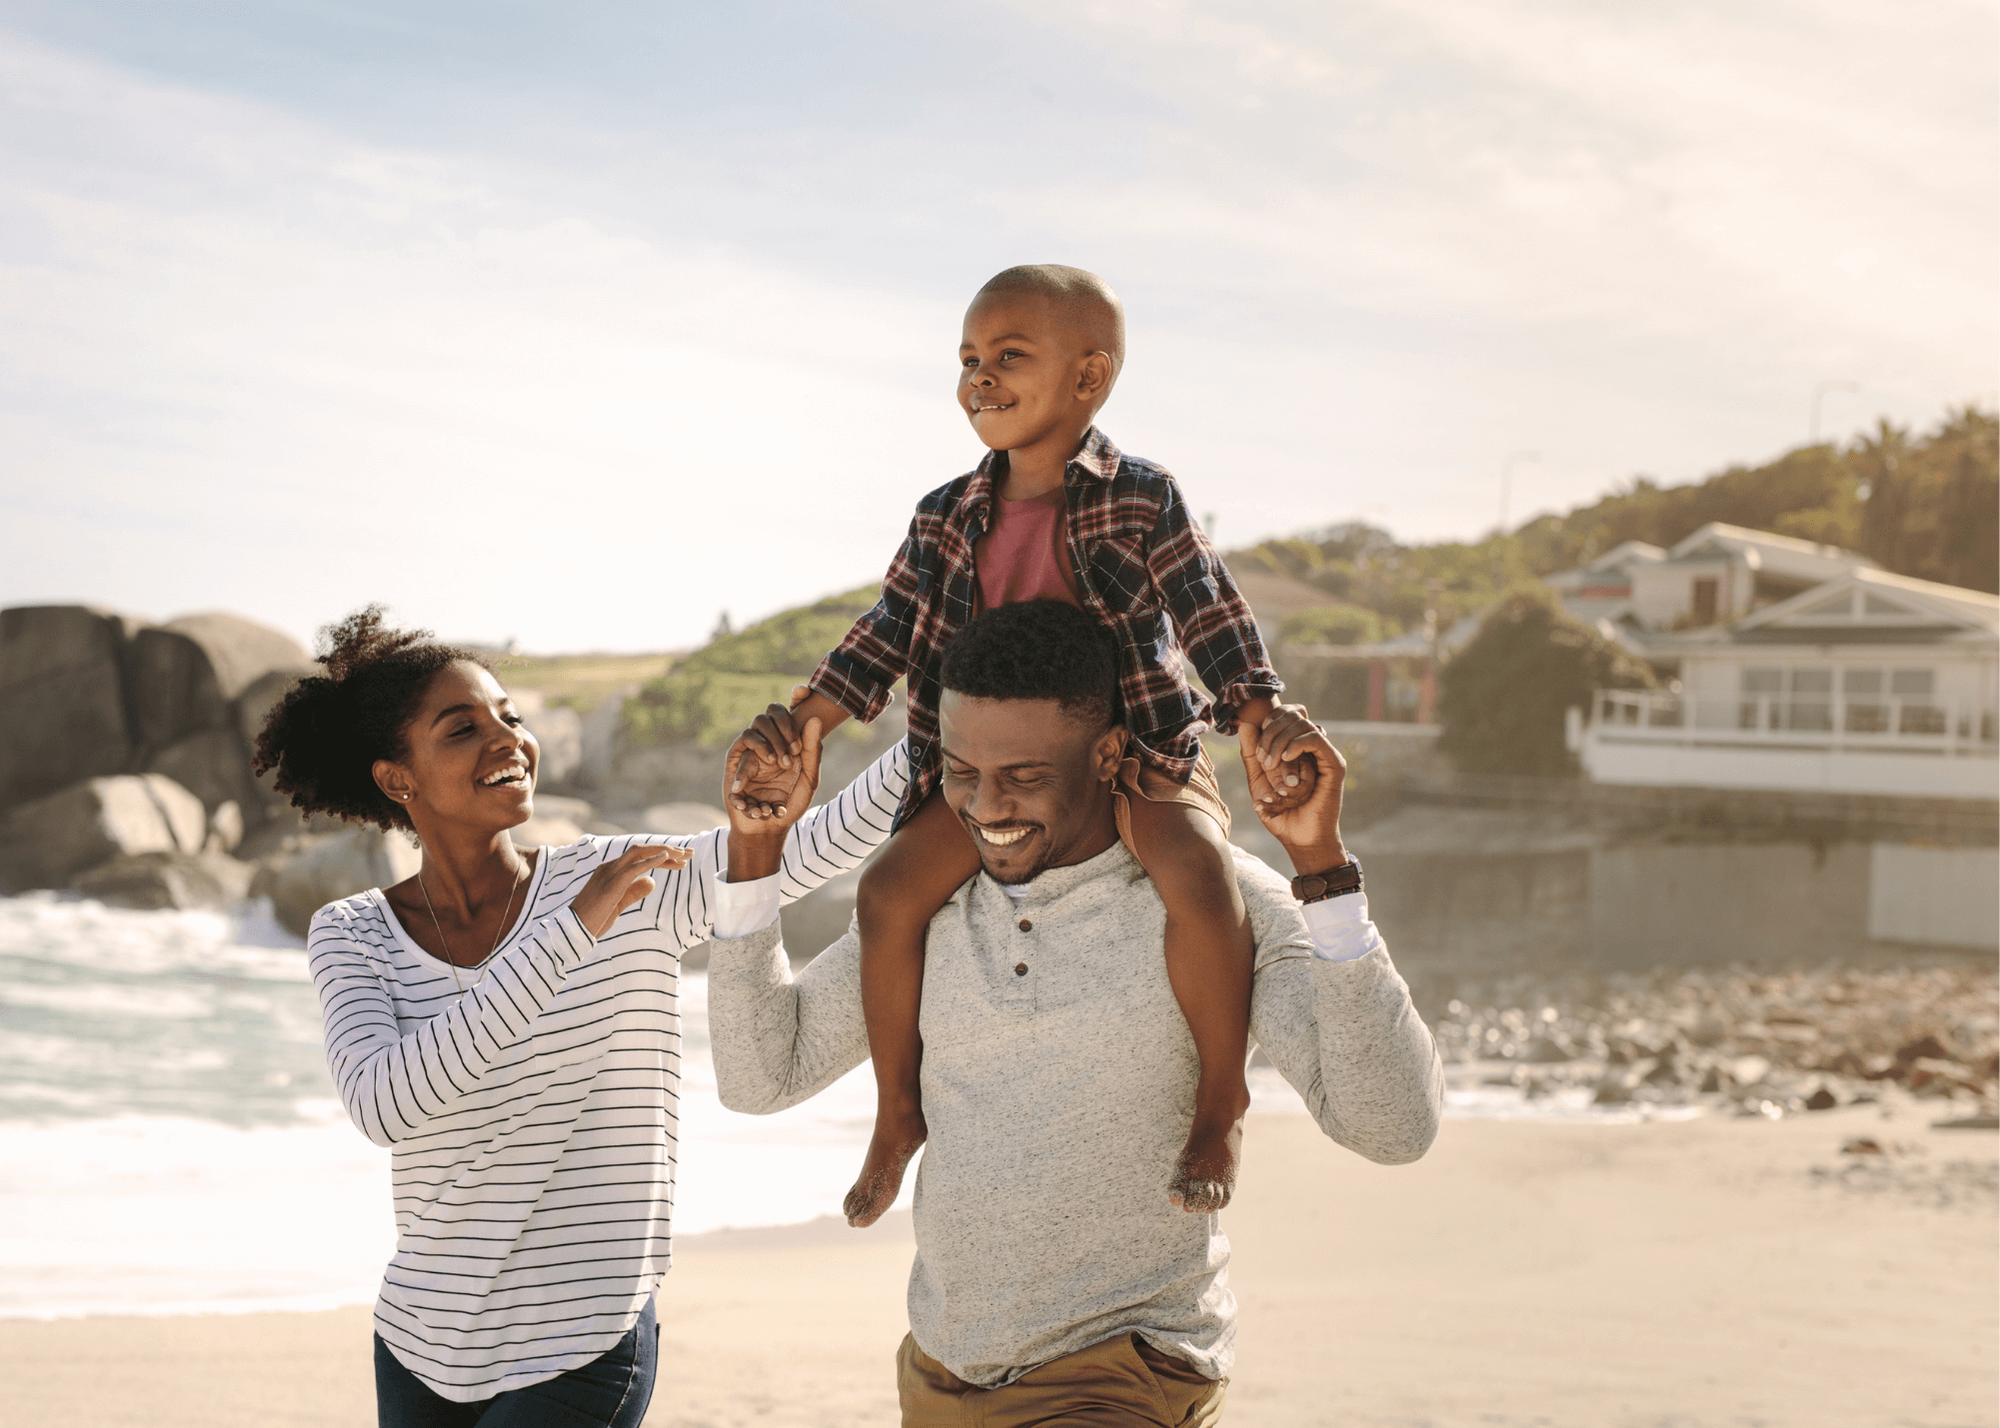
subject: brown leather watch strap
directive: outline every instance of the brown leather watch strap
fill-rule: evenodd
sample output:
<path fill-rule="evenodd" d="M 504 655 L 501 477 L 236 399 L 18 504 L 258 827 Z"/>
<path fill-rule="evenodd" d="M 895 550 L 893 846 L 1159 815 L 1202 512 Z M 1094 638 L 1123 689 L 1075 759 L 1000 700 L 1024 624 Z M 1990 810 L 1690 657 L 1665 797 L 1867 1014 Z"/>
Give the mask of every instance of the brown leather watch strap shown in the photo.
<path fill-rule="evenodd" d="M 1359 892 L 1363 886 L 1362 868 L 1358 860 L 1351 859 L 1342 865 L 1317 873 L 1299 875 L 1291 880 L 1291 889 L 1294 896 L 1300 903 L 1311 903 L 1342 895 Z"/>

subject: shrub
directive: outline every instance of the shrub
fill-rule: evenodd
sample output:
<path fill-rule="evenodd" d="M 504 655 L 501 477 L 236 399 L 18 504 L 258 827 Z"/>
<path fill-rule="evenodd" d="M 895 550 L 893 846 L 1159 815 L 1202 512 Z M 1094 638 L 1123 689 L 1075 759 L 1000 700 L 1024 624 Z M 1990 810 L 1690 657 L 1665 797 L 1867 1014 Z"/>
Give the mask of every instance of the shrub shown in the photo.
<path fill-rule="evenodd" d="M 651 681 L 625 703 L 624 720 L 627 737 L 639 744 L 688 739 L 706 746 L 724 745 L 771 702 L 788 703 L 790 692 L 846 634 L 856 618 L 868 611 L 879 597 L 879 585 L 869 585 L 787 611 L 717 640 L 688 656 L 667 674 Z"/>
<path fill-rule="evenodd" d="M 1382 618 L 1373 611 L 1351 605 L 1329 605 L 1299 611 L 1283 620 L 1279 633 L 1280 643 L 1347 645 L 1376 643 L 1384 637 Z"/>
<path fill-rule="evenodd" d="M 1464 772 L 1551 776 L 1573 775 L 1578 767 L 1565 742 L 1565 711 L 1571 707 L 1589 708 L 1593 689 L 1604 688 L 1649 688 L 1656 683 L 1651 671 L 1593 628 L 1566 616 L 1550 592 L 1533 588 L 1509 594 L 1486 617 L 1473 641 L 1444 669 L 1439 704 L 1440 748 Z"/>

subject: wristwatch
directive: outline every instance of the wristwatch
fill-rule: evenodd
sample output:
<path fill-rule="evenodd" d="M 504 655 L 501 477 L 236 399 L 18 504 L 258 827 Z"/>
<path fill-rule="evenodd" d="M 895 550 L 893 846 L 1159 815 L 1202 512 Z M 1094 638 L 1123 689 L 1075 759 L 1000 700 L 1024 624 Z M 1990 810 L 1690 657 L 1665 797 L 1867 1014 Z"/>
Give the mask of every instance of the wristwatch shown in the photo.
<path fill-rule="evenodd" d="M 1322 872 L 1300 875 L 1291 879 L 1291 892 L 1300 903 L 1307 904 L 1347 894 L 1360 892 L 1363 887 L 1362 867 L 1358 860 L 1350 858 L 1347 862 Z"/>

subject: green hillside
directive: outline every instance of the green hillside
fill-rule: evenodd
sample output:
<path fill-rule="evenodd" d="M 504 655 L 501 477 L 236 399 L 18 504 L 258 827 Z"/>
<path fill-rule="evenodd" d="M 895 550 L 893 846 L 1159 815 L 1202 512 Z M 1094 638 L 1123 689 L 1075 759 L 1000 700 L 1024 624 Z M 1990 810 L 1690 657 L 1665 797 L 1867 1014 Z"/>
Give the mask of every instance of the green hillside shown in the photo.
<path fill-rule="evenodd" d="M 771 702 L 788 703 L 791 689 L 804 679 L 879 597 L 880 584 L 870 584 L 784 612 L 716 640 L 682 659 L 671 671 L 650 681 L 626 705 L 627 733 L 638 743 L 688 739 L 707 746 L 727 743 Z"/>
<path fill-rule="evenodd" d="M 1487 606 L 1507 590 L 1584 562 L 1628 539 L 1669 547 L 1708 522 L 1719 521 L 1846 547 L 1870 556 L 1895 572 L 1986 591 L 2000 591 L 2000 433 L 1993 413 L 1969 406 L 1949 413 L 1932 432 L 1917 436 L 1884 420 L 1873 434 L 1843 447 L 1823 444 L 1799 448 L 1761 467 L 1734 466 L 1701 482 L 1665 488 L 1643 476 L 1586 507 L 1528 522 L 1513 532 L 1477 542 L 1402 547 L 1386 532 L 1357 523 L 1306 537 L 1271 541 L 1227 555 L 1232 566 L 1256 564 L 1325 589 L 1331 605 L 1349 605 L 1375 612 L 1395 631 L 1418 624 L 1433 600 L 1443 623 Z"/>
<path fill-rule="evenodd" d="M 1893 571 L 1988 591 L 2000 590 L 2000 464 L 1995 414 L 1969 406 L 1949 413 L 1932 432 L 1915 436 L 1884 421 L 1872 435 L 1845 446 L 1804 446 L 1762 466 L 1729 468 L 1701 482 L 1665 488 L 1643 477 L 1587 506 L 1478 542 L 1403 546 L 1382 530 L 1357 523 L 1227 553 L 1236 569 L 1254 565 L 1295 577 L 1327 592 L 1327 606 L 1293 615 L 1282 632 L 1285 639 L 1334 643 L 1369 642 L 1421 624 L 1426 608 L 1436 608 L 1442 626 L 1491 605 L 1510 590 L 1537 587 L 1540 576 L 1576 566 L 1628 539 L 1669 546 L 1713 520 L 1859 549 Z M 725 743 L 770 702 L 782 702 L 880 595 L 873 583 L 781 613 L 690 653 L 626 704 L 627 729 L 634 741 L 692 740 L 709 746 Z"/>

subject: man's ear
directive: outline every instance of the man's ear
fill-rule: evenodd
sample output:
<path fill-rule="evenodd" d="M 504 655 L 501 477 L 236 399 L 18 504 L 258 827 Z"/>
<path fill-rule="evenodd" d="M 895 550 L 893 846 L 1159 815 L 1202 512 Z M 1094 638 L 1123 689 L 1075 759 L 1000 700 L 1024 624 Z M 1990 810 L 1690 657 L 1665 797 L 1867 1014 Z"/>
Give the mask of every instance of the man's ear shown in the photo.
<path fill-rule="evenodd" d="M 1129 732 L 1123 725 L 1112 725 L 1093 746 L 1093 770 L 1095 779 L 1100 782 L 1110 782 L 1115 779 L 1129 740 Z"/>
<path fill-rule="evenodd" d="M 372 766 L 371 772 L 376 784 L 391 801 L 400 804 L 407 804 L 414 795 L 414 784 L 407 769 L 400 764 L 389 760 L 376 760 Z"/>

